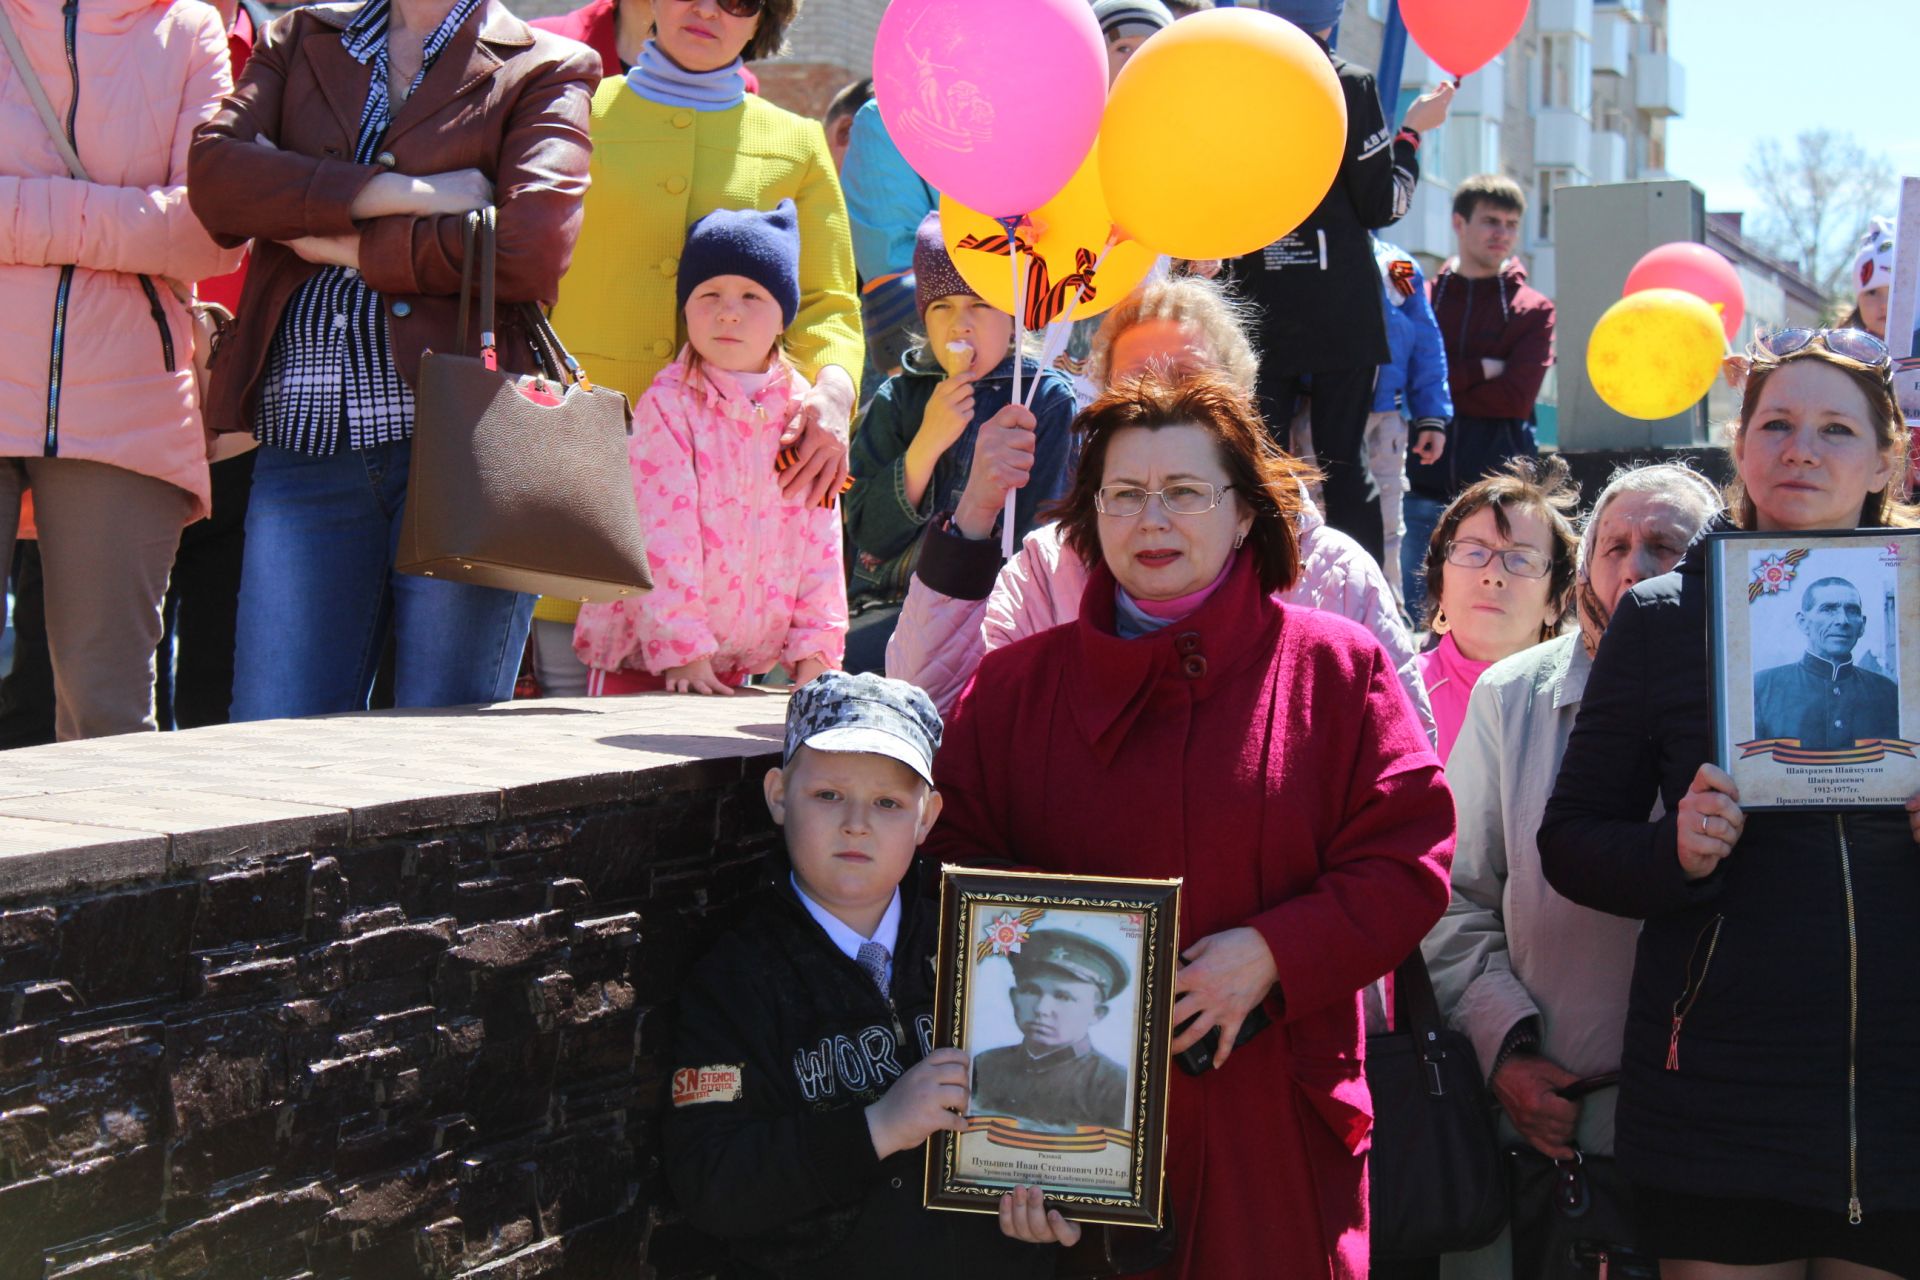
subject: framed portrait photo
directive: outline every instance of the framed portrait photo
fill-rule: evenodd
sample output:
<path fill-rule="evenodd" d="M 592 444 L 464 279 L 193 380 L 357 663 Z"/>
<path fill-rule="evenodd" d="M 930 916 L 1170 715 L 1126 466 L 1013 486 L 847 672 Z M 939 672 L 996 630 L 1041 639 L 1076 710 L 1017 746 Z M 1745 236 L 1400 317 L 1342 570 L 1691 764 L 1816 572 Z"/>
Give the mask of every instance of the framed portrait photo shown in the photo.
<path fill-rule="evenodd" d="M 1742 809 L 1896 807 L 1920 790 L 1920 671 L 1914 668 L 1920 635 L 1920 531 L 1865 529 L 1835 534 L 1733 533 L 1710 535 L 1708 551 L 1715 761 L 1736 781 Z"/>
<path fill-rule="evenodd" d="M 1017 1186 L 1040 1186 L 1051 1207 L 1080 1222 L 1161 1226 L 1166 1104 L 1180 881 L 1057 876 L 944 867 L 943 872 L 934 1043 L 967 1051 L 971 1060 L 969 1108 L 964 1131 L 936 1133 L 929 1143 L 925 1202 L 929 1207 L 993 1213 L 1002 1194 Z"/>

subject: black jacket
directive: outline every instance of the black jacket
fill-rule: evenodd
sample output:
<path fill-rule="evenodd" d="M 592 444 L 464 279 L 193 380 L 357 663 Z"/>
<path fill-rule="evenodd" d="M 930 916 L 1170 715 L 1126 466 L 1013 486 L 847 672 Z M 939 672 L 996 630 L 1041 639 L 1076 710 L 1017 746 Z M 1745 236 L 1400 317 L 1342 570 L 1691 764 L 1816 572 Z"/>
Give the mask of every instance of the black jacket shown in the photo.
<path fill-rule="evenodd" d="M 1372 369 L 1391 360 L 1381 277 L 1369 233 L 1398 221 L 1408 210 L 1418 178 L 1417 134 L 1405 129 L 1396 136 L 1384 116 L 1372 72 L 1329 53 L 1344 94 L 1348 119 L 1346 150 L 1337 176 L 1322 202 L 1297 230 L 1264 249 L 1234 260 L 1234 275 L 1242 290 L 1261 307 L 1257 340 L 1262 374 L 1285 375 L 1319 371 Z"/>
<path fill-rule="evenodd" d="M 911 878 L 904 886 L 890 1000 L 836 947 L 799 901 L 783 871 L 781 887 L 764 892 L 693 970 L 682 990 L 672 1049 L 673 1093 L 662 1131 L 667 1178 L 693 1225 L 728 1240 L 739 1276 L 906 1277 L 922 1280 L 1051 1275 L 1054 1250 L 1007 1240 L 993 1216 L 923 1208 L 925 1147 L 877 1159 L 863 1110 L 927 1053 L 932 1042 L 934 923 Z"/>
<path fill-rule="evenodd" d="M 1538 839 L 1545 875 L 1557 891 L 1588 907 L 1643 920 L 1631 991 L 1615 1144 L 1625 1173 L 1648 1185 L 1712 1196 L 1769 1198 L 1836 1212 L 1920 1210 L 1920 855 L 1903 812 L 1854 810 L 1751 812 L 1736 848 L 1710 878 L 1688 883 L 1677 861 L 1675 810 L 1701 763 L 1711 758 L 1705 543 L 1696 543 L 1676 572 L 1640 585 L 1624 597 L 1599 649 Z M 1663 818 L 1645 820 L 1656 794 L 1665 802 Z"/>

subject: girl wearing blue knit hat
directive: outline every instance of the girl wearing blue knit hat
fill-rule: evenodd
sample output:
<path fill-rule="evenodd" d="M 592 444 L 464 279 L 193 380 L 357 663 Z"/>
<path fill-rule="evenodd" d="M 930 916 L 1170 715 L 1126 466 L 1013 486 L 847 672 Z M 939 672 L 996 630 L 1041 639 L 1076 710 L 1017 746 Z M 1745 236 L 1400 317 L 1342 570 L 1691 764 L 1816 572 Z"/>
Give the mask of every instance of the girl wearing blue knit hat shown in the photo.
<path fill-rule="evenodd" d="M 594 696 L 655 691 L 728 694 L 751 678 L 783 664 L 797 686 L 841 664 L 847 617 L 839 522 L 831 496 L 819 505 L 782 493 L 780 440 L 790 410 L 811 388 L 783 354 L 781 339 L 798 312 L 800 243 L 794 200 L 782 199 L 771 211 L 716 210 L 693 224 L 679 258 L 677 295 L 690 339 L 677 358 L 657 374 L 636 405 L 629 460 L 654 578 L 654 590 L 632 600 L 582 607 L 574 632 L 574 651 L 590 669 L 588 693 Z"/>

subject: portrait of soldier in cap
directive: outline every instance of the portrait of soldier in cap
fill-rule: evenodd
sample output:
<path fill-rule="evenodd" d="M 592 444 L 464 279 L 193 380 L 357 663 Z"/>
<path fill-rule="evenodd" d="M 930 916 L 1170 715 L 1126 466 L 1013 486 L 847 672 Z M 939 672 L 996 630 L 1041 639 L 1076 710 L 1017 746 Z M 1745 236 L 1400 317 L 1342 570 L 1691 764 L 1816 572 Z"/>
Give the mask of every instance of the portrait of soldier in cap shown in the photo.
<path fill-rule="evenodd" d="M 1129 984 L 1129 967 L 1111 948 L 1078 932 L 1044 928 L 1031 931 L 1019 950 L 1007 956 L 1015 981 L 1009 993 L 1022 1042 L 981 1052 L 973 1060 L 973 1104 L 978 1112 L 1009 1115 L 1043 1126 L 1069 1128 L 1080 1125 L 1130 1129 L 1126 1068 L 1093 1047 L 1088 1032 L 1109 1013 L 1109 1002 Z"/>

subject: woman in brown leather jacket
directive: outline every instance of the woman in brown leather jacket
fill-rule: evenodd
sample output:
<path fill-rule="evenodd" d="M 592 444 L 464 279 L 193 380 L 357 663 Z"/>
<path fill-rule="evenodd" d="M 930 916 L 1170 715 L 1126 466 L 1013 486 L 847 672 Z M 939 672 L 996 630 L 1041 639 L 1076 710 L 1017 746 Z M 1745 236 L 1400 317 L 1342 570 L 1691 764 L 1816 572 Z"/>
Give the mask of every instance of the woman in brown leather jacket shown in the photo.
<path fill-rule="evenodd" d="M 601 73 L 597 55 L 577 44 L 527 27 L 496 0 L 367 0 L 360 4 L 304 6 L 273 24 L 233 94 L 195 139 L 188 168 L 192 208 L 222 244 L 256 241 L 240 312 L 250 319 L 220 350 L 206 420 L 213 431 L 249 431 L 262 442 L 246 530 L 232 715 L 236 721 L 363 709 L 390 630 L 396 645 L 395 698 L 399 706 L 441 706 L 509 697 L 533 606 L 531 597 L 393 572 L 394 555 L 406 495 L 416 380 L 422 351 L 470 348 L 480 325 L 456 333 L 464 214 L 490 204 L 498 207 L 498 300 L 552 304 L 578 232 L 589 163 L 589 96 Z M 503 305 L 498 336 L 499 367 L 513 372 L 536 368 L 528 335 Z"/>

